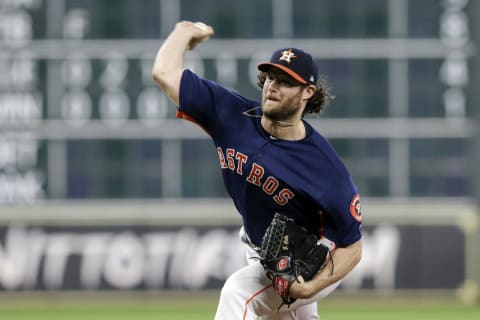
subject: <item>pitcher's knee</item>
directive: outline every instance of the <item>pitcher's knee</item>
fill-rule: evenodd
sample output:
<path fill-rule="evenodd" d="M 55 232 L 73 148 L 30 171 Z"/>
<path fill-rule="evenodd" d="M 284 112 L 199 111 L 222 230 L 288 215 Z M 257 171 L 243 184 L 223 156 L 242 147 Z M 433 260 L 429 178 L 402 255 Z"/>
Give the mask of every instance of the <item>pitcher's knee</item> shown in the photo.
<path fill-rule="evenodd" d="M 242 294 L 241 284 L 230 279 L 227 279 L 222 288 L 220 294 L 222 299 L 233 299 L 236 297 L 240 297 Z"/>
<path fill-rule="evenodd" d="M 246 303 L 247 289 L 241 287 L 241 283 L 227 280 L 221 290 L 219 302 L 217 309 L 217 317 L 214 319 L 241 319 L 245 313 Z M 256 317 L 248 317 L 244 319 L 256 319 Z"/>

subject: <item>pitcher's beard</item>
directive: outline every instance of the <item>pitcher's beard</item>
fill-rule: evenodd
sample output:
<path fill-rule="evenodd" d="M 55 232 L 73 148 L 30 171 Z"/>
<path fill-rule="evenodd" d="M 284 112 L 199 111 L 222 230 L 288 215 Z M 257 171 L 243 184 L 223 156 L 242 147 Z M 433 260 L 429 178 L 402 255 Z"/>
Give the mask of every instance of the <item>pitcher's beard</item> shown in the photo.
<path fill-rule="evenodd" d="M 298 110 L 288 107 L 290 108 L 272 109 L 263 109 L 263 115 L 269 119 L 273 121 L 287 121 L 293 116 L 297 113 Z"/>
<path fill-rule="evenodd" d="M 284 123 L 292 125 L 292 119 L 294 119 L 296 114 L 300 113 L 300 100 L 296 97 L 292 97 L 286 101 L 281 105 L 276 106 L 272 108 L 265 106 L 265 99 L 262 107 L 262 111 L 264 116 L 270 120 L 274 122 L 280 123 Z"/>

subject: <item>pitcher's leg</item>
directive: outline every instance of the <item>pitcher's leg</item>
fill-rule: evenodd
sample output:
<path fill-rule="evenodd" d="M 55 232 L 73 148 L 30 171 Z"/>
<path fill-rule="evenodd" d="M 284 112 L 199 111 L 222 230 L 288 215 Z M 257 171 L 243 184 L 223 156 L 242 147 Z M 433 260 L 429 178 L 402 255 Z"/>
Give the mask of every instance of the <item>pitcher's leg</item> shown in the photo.
<path fill-rule="evenodd" d="M 298 307 L 294 309 L 285 310 L 281 312 L 277 313 L 272 313 L 268 315 L 262 316 L 261 320 L 319 320 L 317 309 L 317 303 L 316 302 L 309 304 Z"/>
<path fill-rule="evenodd" d="M 257 259 L 249 259 L 249 264 L 232 274 L 225 283 L 222 289 L 216 315 L 214 320 L 228 320 L 232 319 L 255 320 L 259 317 L 263 319 L 269 319 L 288 320 L 293 319 L 318 320 L 317 307 L 317 300 L 324 298 L 337 288 L 340 282 L 335 283 L 326 288 L 318 293 L 312 298 L 307 300 L 299 299 L 289 307 L 285 305 L 281 306 L 282 302 L 281 298 L 273 290 L 270 279 L 266 276 L 265 271 Z M 255 256 L 250 252 L 250 257 Z"/>
<path fill-rule="evenodd" d="M 222 288 L 215 318 L 215 320 L 228 320 L 232 319 L 247 320 L 256 320 L 258 315 L 266 312 L 267 305 L 264 301 L 266 291 L 271 288 L 270 282 L 264 274 L 262 267 L 258 264 L 252 264 L 238 270 L 229 277 Z"/>
<path fill-rule="evenodd" d="M 296 311 L 296 319 L 301 320 L 319 320 L 318 309 L 317 301 L 312 303 L 308 304 L 298 308 Z"/>
<path fill-rule="evenodd" d="M 299 320 L 319 320 L 318 307 L 317 301 L 322 299 L 326 297 L 336 289 L 340 283 L 339 281 L 317 293 L 313 298 L 306 300 L 300 299 L 290 306 L 283 305 L 280 310 L 272 311 L 267 315 L 262 316 L 261 320 L 288 320 L 292 319 Z M 268 292 L 274 292 L 271 288 Z"/>

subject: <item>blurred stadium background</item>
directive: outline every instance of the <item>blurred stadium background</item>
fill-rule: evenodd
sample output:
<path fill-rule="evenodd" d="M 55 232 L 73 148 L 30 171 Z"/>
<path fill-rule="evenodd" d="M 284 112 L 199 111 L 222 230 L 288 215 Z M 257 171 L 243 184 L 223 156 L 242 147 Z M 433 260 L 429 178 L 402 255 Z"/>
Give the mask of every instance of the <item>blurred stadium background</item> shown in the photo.
<path fill-rule="evenodd" d="M 411 301 L 440 301 L 437 305 L 457 305 L 453 312 L 437 311 L 436 318 L 478 319 L 480 294 L 480 101 L 478 87 L 480 80 L 480 1 L 459 0 L 268 0 L 262 1 L 178 0 L 0 0 L 0 297 L 0 318 L 11 319 L 75 319 L 86 313 L 78 304 L 71 313 L 59 311 L 58 301 L 102 301 L 118 311 L 111 319 L 193 319 L 192 314 L 207 309 L 205 319 L 212 318 L 219 289 L 228 274 L 245 263 L 237 234 L 240 221 L 223 188 L 216 152 L 204 131 L 187 122 L 175 120 L 175 109 L 151 81 L 152 60 L 163 39 L 179 20 L 203 21 L 216 27 L 215 37 L 187 55 L 187 65 L 198 73 L 251 97 L 260 97 L 256 84 L 256 64 L 280 46 L 301 46 L 314 54 L 336 97 L 322 117 L 308 120 L 329 138 L 347 164 L 364 197 L 365 248 L 363 261 L 331 298 L 333 307 L 325 300 L 326 319 L 341 319 L 346 307 L 334 300 L 360 301 L 376 312 L 367 319 L 395 318 L 380 308 L 393 305 L 392 310 L 412 309 Z M 191 314 L 184 313 L 190 304 L 203 306 Z M 125 300 L 139 309 L 126 313 Z M 30 304 L 31 313 L 15 313 Z M 97 318 L 109 318 L 100 310 Z M 140 318 L 139 312 L 153 312 Z M 411 312 L 402 317 L 416 318 Z"/>

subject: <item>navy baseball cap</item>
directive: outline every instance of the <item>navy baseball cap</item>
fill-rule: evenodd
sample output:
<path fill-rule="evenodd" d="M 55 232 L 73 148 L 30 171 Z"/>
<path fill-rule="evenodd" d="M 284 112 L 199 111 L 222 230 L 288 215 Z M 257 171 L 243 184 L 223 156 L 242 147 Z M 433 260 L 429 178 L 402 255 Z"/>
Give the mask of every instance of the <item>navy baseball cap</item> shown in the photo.
<path fill-rule="evenodd" d="M 260 71 L 267 71 L 270 67 L 274 67 L 284 71 L 296 80 L 303 84 L 311 84 L 316 85 L 319 74 L 319 66 L 310 54 L 301 49 L 295 48 L 284 48 L 277 50 L 273 53 L 269 62 L 262 62 L 257 66 Z"/>

